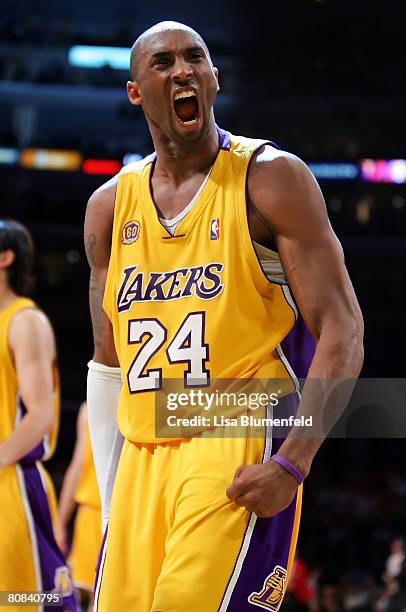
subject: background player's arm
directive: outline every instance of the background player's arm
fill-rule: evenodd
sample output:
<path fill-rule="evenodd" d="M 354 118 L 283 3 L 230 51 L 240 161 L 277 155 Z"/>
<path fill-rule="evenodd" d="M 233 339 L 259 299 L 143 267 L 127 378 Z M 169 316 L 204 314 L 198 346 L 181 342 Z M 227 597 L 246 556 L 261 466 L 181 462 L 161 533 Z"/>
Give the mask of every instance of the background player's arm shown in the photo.
<path fill-rule="evenodd" d="M 0 445 L 0 466 L 3 467 L 17 462 L 43 440 L 44 436 L 51 433 L 54 420 L 54 391 L 53 368 L 56 354 L 54 336 L 50 323 L 42 312 L 32 309 L 26 309 L 15 314 L 10 324 L 8 336 L 8 343 L 15 367 L 18 380 L 19 393 L 27 411 L 13 432 L 5 442 Z"/>
<path fill-rule="evenodd" d="M 265 147 L 252 165 L 248 183 L 250 199 L 272 234 L 297 305 L 316 342 L 316 350 L 308 375 L 309 379 L 324 380 L 323 386 L 308 381 L 304 387 L 298 415 L 312 416 L 314 437 L 297 435 L 297 431 L 292 430 L 278 452 L 298 468 L 304 475 L 308 474 L 313 459 L 325 436 L 325 420 L 330 419 L 330 426 L 345 407 L 345 401 L 333 403 L 334 415 L 326 415 L 332 404 L 328 400 L 340 380 L 357 378 L 363 363 L 363 324 L 361 312 L 345 266 L 342 249 L 330 225 L 322 195 L 317 183 L 305 164 L 294 156 Z M 234 482 L 228 490 L 229 496 L 260 515 L 270 516 L 287 506 L 293 497 L 297 484 L 291 475 L 272 461 L 268 465 L 239 468 Z"/>
<path fill-rule="evenodd" d="M 64 554 L 67 550 L 67 526 L 76 505 L 75 498 L 75 492 L 82 473 L 85 449 L 87 424 L 86 404 L 84 401 L 80 408 L 77 420 L 76 429 L 76 440 L 73 455 L 64 477 L 59 498 L 58 509 L 58 535 L 57 540 L 59 547 Z"/>

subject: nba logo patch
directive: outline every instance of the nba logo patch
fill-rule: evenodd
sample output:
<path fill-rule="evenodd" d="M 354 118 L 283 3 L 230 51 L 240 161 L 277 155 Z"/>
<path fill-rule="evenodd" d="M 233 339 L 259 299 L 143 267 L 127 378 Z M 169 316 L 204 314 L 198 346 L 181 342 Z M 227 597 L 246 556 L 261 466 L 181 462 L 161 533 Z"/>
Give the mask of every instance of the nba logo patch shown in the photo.
<path fill-rule="evenodd" d="M 137 221 L 130 221 L 125 224 L 122 230 L 122 242 L 125 246 L 134 242 L 138 239 L 140 230 L 140 223 Z"/>
<path fill-rule="evenodd" d="M 219 239 L 219 220 L 220 219 L 216 218 L 212 220 L 210 224 L 210 238 L 211 240 L 215 240 Z"/>

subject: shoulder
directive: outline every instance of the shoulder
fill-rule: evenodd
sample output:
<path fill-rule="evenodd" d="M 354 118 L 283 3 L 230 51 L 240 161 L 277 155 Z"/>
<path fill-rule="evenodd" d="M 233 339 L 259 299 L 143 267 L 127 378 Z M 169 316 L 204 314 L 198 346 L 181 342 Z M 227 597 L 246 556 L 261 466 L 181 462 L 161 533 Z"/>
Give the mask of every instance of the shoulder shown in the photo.
<path fill-rule="evenodd" d="M 93 192 L 88 201 L 87 208 L 92 210 L 91 212 L 105 212 L 111 209 L 111 214 L 113 212 L 118 180 L 120 175 L 117 174 Z"/>
<path fill-rule="evenodd" d="M 248 193 L 251 204 L 258 209 L 265 219 L 275 222 L 280 218 L 292 221 L 294 215 L 303 214 L 312 211 L 316 214 L 325 214 L 325 204 L 319 187 L 315 178 L 304 162 L 298 157 L 285 151 L 281 151 L 269 145 L 265 145 L 255 155 L 252 161 L 248 178 Z"/>
<path fill-rule="evenodd" d="M 104 184 L 93 193 L 89 199 L 87 205 L 84 226 L 84 238 L 86 254 L 90 266 L 106 266 L 110 255 L 110 247 L 113 224 L 115 202 L 118 179 L 118 174 Z"/>
<path fill-rule="evenodd" d="M 107 211 L 113 214 L 118 182 L 122 178 L 131 175 L 139 174 L 145 167 L 147 165 L 153 161 L 155 157 L 155 153 L 154 153 L 142 159 L 123 166 L 119 173 L 117 174 L 93 192 L 88 201 L 88 212 L 99 212 L 105 214 Z"/>
<path fill-rule="evenodd" d="M 36 307 L 27 307 L 15 313 L 11 320 L 10 327 L 20 328 L 29 332 L 30 329 L 46 333 L 52 332 L 52 326 L 47 316 L 43 311 Z"/>
<path fill-rule="evenodd" d="M 46 351 L 55 352 L 55 346 L 54 333 L 50 322 L 46 315 L 39 309 L 29 307 L 19 311 L 12 317 L 9 328 L 8 340 L 11 349 L 15 350 L 22 346 L 26 346 L 33 350 Z"/>
<path fill-rule="evenodd" d="M 250 188 L 255 191 L 264 187 L 280 190 L 288 188 L 289 190 L 296 189 L 303 186 L 307 182 L 314 184 L 315 180 L 309 169 L 303 161 L 295 155 L 285 151 L 279 150 L 270 145 L 264 145 L 255 153 L 250 167 L 249 178 Z"/>

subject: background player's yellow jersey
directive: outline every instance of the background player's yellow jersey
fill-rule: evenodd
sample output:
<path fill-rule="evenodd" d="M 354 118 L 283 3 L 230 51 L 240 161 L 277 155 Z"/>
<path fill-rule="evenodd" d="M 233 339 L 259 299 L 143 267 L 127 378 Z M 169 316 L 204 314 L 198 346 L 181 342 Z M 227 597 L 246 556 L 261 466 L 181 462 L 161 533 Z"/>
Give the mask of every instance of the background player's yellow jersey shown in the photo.
<path fill-rule="evenodd" d="M 86 418 L 85 447 L 81 475 L 75 491 L 75 501 L 79 504 L 81 504 L 99 509 L 101 508 L 99 491 L 96 476 L 92 449 L 87 419 Z"/>
<path fill-rule="evenodd" d="M 164 438 L 155 437 L 155 395 L 168 379 L 177 379 L 183 388 L 211 386 L 218 379 L 289 378 L 287 367 L 282 361 L 279 346 L 294 324 L 295 315 L 286 284 L 269 281 L 260 265 L 250 236 L 247 218 L 246 185 L 248 167 L 252 153 L 265 142 L 231 135 L 219 129 L 219 151 L 209 177 L 194 206 L 180 222 L 172 237 L 160 223 L 151 193 L 150 181 L 155 161 L 155 154 L 122 170 L 119 176 L 115 206 L 111 253 L 103 305 L 112 323 L 116 348 L 122 371 L 123 382 L 118 409 L 119 427 L 124 436 L 133 441 L 154 442 Z"/>
<path fill-rule="evenodd" d="M 31 300 L 27 298 L 18 297 L 9 304 L 5 309 L 0 311 L 0 410 L 1 414 L 0 423 L 0 443 L 8 438 L 27 411 L 19 392 L 17 375 L 9 348 L 8 341 L 8 333 L 11 320 L 16 313 L 27 308 L 37 308 L 36 304 Z M 55 448 L 59 425 L 60 405 L 59 375 L 55 365 L 53 369 L 54 383 L 54 424 L 51 435 L 46 437 L 21 460 L 26 462 L 47 459 L 51 456 Z"/>

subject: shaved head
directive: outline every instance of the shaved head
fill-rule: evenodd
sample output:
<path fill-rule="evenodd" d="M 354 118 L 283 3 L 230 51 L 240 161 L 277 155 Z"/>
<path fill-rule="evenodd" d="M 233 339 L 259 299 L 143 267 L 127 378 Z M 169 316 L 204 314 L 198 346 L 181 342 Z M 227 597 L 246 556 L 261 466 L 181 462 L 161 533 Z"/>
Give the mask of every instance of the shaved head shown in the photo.
<path fill-rule="evenodd" d="M 137 80 L 138 71 L 137 68 L 142 51 L 148 43 L 154 36 L 167 32 L 186 32 L 192 35 L 195 39 L 204 49 L 210 62 L 211 62 L 210 54 L 207 46 L 200 34 L 185 24 L 173 21 L 164 21 L 155 25 L 148 29 L 139 36 L 134 43 L 131 50 L 130 63 L 130 76 L 132 80 Z"/>

